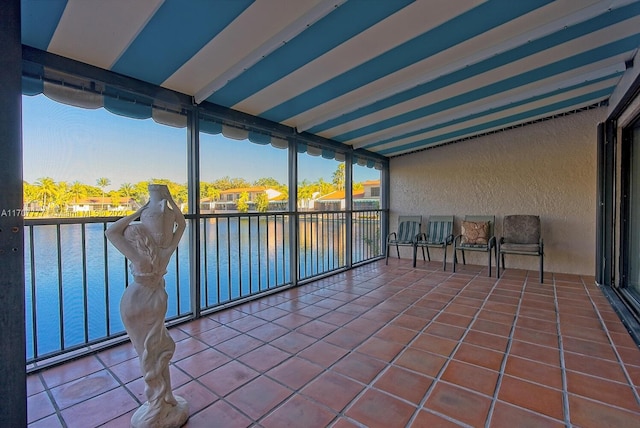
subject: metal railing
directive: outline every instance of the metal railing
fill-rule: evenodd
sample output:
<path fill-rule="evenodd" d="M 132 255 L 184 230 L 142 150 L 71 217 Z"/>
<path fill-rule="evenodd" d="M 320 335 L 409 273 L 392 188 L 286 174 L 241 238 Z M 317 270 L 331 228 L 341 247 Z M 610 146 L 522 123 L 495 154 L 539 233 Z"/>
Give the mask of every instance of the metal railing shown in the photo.
<path fill-rule="evenodd" d="M 187 215 L 187 229 L 169 264 L 165 278 L 165 286 L 168 296 L 167 321 L 188 319 L 201 310 L 213 310 L 321 275 L 347 268 L 347 238 L 351 236 L 352 257 L 349 264 L 358 264 L 380 257 L 382 246 L 380 240 L 381 210 L 291 213 L 287 212 L 201 215 L 198 219 Z M 127 261 L 105 238 L 104 231 L 116 217 L 77 217 L 73 218 L 25 218 L 25 290 L 27 341 L 27 363 L 31 364 L 117 338 L 125 334 L 119 311 L 120 298 L 131 280 Z M 189 230 L 198 220 L 200 258 L 197 262 L 200 284 L 195 284 L 191 277 Z M 191 307 L 192 289 L 198 286 L 200 298 L 198 311 Z M 298 267 L 292 270 L 293 248 L 297 248 Z M 297 235 L 297 245 L 291 245 L 291 231 Z M 347 233 L 348 219 L 351 223 L 351 233 Z"/>

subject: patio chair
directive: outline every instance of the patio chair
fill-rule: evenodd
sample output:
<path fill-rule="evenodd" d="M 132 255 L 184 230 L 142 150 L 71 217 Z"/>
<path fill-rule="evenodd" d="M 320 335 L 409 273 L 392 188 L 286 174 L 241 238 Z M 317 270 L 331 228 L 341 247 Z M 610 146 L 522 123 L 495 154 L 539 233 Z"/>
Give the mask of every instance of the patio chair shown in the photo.
<path fill-rule="evenodd" d="M 398 258 L 400 258 L 399 250 L 399 246 L 409 246 L 413 247 L 418 235 L 419 235 L 421 226 L 422 216 L 400 216 L 398 219 L 398 231 L 389 233 L 386 242 L 386 256 L 385 263 L 388 264 L 389 250 L 391 246 L 395 246 L 396 248 Z"/>
<path fill-rule="evenodd" d="M 419 235 L 414 246 L 413 259 L 413 267 L 416 267 L 417 251 L 418 247 L 422 247 L 423 260 L 425 260 L 425 248 L 428 260 L 431 261 L 430 257 L 429 248 L 441 248 L 444 250 L 443 263 L 443 270 L 446 270 L 447 252 L 447 247 L 453 243 L 454 237 L 452 233 L 453 229 L 454 216 L 430 216 L 426 228 L 426 232 Z"/>
<path fill-rule="evenodd" d="M 465 255 L 465 251 L 484 252 L 488 253 L 488 276 L 492 277 L 492 251 L 497 261 L 497 250 L 496 239 L 494 233 L 495 216 L 489 216 L 467 215 L 462 223 L 461 234 L 455 237 L 453 246 L 454 250 L 453 268 L 453 272 L 456 272 L 457 256 L 457 251 L 461 252 L 463 264 L 466 264 Z"/>
<path fill-rule="evenodd" d="M 504 217 L 503 224 L 502 236 L 498 242 L 498 253 L 502 261 L 503 270 L 505 265 L 504 258 L 505 254 L 527 255 L 539 257 L 539 275 L 540 283 L 543 283 L 543 267 L 544 247 L 543 240 L 541 236 L 541 225 L 539 216 L 531 215 L 509 215 Z M 500 277 L 500 260 L 497 259 L 497 276 Z"/>

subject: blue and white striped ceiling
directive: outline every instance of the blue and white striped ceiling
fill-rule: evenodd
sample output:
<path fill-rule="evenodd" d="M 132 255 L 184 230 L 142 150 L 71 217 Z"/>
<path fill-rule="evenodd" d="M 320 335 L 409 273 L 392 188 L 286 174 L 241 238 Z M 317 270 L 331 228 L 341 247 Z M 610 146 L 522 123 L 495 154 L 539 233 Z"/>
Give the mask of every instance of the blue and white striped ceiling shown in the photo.
<path fill-rule="evenodd" d="M 192 96 L 196 103 L 210 102 L 390 157 L 502 129 L 607 101 L 640 45 L 640 0 L 294 0 L 22 0 L 22 44 L 141 80 Z"/>

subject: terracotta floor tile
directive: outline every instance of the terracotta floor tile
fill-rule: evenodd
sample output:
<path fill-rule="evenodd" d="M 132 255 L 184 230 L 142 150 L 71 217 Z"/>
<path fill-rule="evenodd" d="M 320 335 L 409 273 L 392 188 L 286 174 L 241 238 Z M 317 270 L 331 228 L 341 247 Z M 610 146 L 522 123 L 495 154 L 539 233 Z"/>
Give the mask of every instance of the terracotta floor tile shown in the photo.
<path fill-rule="evenodd" d="M 346 324 L 344 327 L 350 330 L 353 330 L 362 334 L 369 336 L 373 334 L 380 329 L 386 325 L 382 322 L 369 320 L 361 318 L 358 318 Z"/>
<path fill-rule="evenodd" d="M 362 315 L 362 318 L 386 323 L 397 316 L 397 314 L 391 311 L 383 310 L 379 308 L 375 308 L 369 311 L 368 311 Z"/>
<path fill-rule="evenodd" d="M 414 372 L 395 366 L 390 366 L 373 385 L 377 389 L 411 402 L 417 405 L 420 403 L 429 387 L 433 383 L 433 378 L 426 376 L 419 375 Z"/>
<path fill-rule="evenodd" d="M 175 349 L 171 361 L 175 362 L 195 354 L 208 348 L 209 348 L 209 345 L 199 340 L 195 340 L 190 337 L 175 343 Z M 138 360 L 137 353 L 135 360 Z"/>
<path fill-rule="evenodd" d="M 477 346 L 464 343 L 462 343 L 458 348 L 452 357 L 456 360 L 472 364 L 490 369 L 490 370 L 499 371 L 504 357 L 504 353 L 495 351 Z"/>
<path fill-rule="evenodd" d="M 241 334 L 223 342 L 215 346 L 215 349 L 221 352 L 231 358 L 236 358 L 264 344 L 263 342 L 245 334 Z"/>
<path fill-rule="evenodd" d="M 510 334 L 513 325 L 500 323 L 482 319 L 476 319 L 474 323 L 472 324 L 471 329 L 474 330 L 501 336 L 508 337 Z"/>
<path fill-rule="evenodd" d="M 190 416 L 209 406 L 218 400 L 217 396 L 202 385 L 194 380 L 173 390 L 173 394 L 182 398 L 187 401 L 189 408 Z"/>
<path fill-rule="evenodd" d="M 360 345 L 363 341 L 367 339 L 368 335 L 349 329 L 345 328 L 341 328 L 337 330 L 324 337 L 323 340 L 346 349 L 352 349 Z"/>
<path fill-rule="evenodd" d="M 195 334 L 194 337 L 198 339 L 205 344 L 210 346 L 214 346 L 218 345 L 227 340 L 237 336 L 241 334 L 240 332 L 224 325 L 222 325 L 201 333 Z M 178 345 L 176 343 L 176 353 L 178 349 Z"/>
<path fill-rule="evenodd" d="M 411 347 L 444 356 L 450 356 L 454 349 L 458 345 L 457 341 L 433 335 L 429 334 L 421 334 L 412 342 Z"/>
<path fill-rule="evenodd" d="M 28 428 L 63 428 L 62 421 L 61 423 L 60 419 L 57 414 L 54 414 L 30 423 L 28 424 Z M 125 425 L 120 425 L 123 426 Z"/>
<path fill-rule="evenodd" d="M 62 417 L 69 428 L 77 427 L 82 428 L 95 427 L 105 423 L 139 407 L 139 404 L 123 389 L 120 388 L 111 390 L 105 393 L 82 402 L 61 411 Z"/>
<path fill-rule="evenodd" d="M 26 380 L 27 382 L 26 386 L 27 388 L 27 397 L 41 392 L 45 390 L 45 387 L 38 373 L 34 374 L 28 375 Z"/>
<path fill-rule="evenodd" d="M 228 327 L 232 328 L 241 332 L 246 332 L 265 324 L 269 321 L 256 317 L 252 315 L 246 315 L 246 316 L 230 322 L 223 324 Z"/>
<path fill-rule="evenodd" d="M 334 365 L 331 370 L 366 384 L 376 377 L 387 365 L 383 362 L 360 353 L 351 353 L 343 358 Z"/>
<path fill-rule="evenodd" d="M 268 342 L 277 338 L 289 332 L 290 330 L 281 326 L 272 323 L 268 323 L 251 330 L 246 333 L 248 335 L 265 342 Z"/>
<path fill-rule="evenodd" d="M 416 409 L 405 402 L 376 390 L 369 389 L 360 397 L 346 410 L 345 415 L 356 420 L 360 424 L 373 427 L 398 427 L 405 426 Z"/>
<path fill-rule="evenodd" d="M 407 349 L 401 353 L 400 357 L 395 362 L 396 365 L 412 370 L 427 376 L 434 377 L 439 373 L 447 360 L 444 357 L 433 354 L 415 349 Z"/>
<path fill-rule="evenodd" d="M 265 309 L 254 313 L 254 315 L 265 320 L 272 321 L 285 315 L 289 314 L 289 312 L 276 307 L 269 307 Z"/>
<path fill-rule="evenodd" d="M 210 390 L 219 396 L 223 397 L 258 376 L 259 373 L 243 364 L 233 360 L 211 371 L 199 378 L 199 381 Z"/>
<path fill-rule="evenodd" d="M 527 342 L 534 344 L 558 349 L 559 345 L 558 334 L 550 334 L 516 326 L 515 331 L 514 329 L 513 339 L 520 341 Z"/>
<path fill-rule="evenodd" d="M 324 370 L 324 368 L 301 358 L 293 357 L 283 362 L 266 373 L 270 377 L 294 390 L 297 390 L 313 379 Z"/>
<path fill-rule="evenodd" d="M 640 349 L 637 347 L 633 348 L 629 348 L 617 347 L 616 351 L 617 350 L 620 357 L 625 364 L 630 364 L 636 366 L 640 366 Z"/>
<path fill-rule="evenodd" d="M 258 377 L 230 394 L 224 399 L 227 401 L 252 419 L 257 420 L 286 399 L 292 394 L 292 391 L 270 379 L 263 377 Z"/>
<path fill-rule="evenodd" d="M 566 375 L 567 381 L 567 391 L 571 394 L 573 394 L 637 412 L 640 412 L 640 404 L 636 399 L 631 386 L 625 383 L 614 382 L 603 379 L 585 375 L 577 372 L 567 371 Z"/>
<path fill-rule="evenodd" d="M 121 383 L 127 383 L 138 378 L 142 376 L 139 360 L 138 358 L 127 360 L 110 368 L 111 371 Z"/>
<path fill-rule="evenodd" d="M 477 318 L 480 319 L 500 323 L 505 324 L 512 325 L 515 318 L 514 314 L 498 312 L 493 311 L 485 309 L 478 312 Z"/>
<path fill-rule="evenodd" d="M 498 395 L 498 399 L 535 412 L 543 414 L 555 419 L 562 420 L 564 416 L 563 409 L 563 405 L 562 392 L 558 390 L 539 385 L 506 375 L 502 379 Z"/>
<path fill-rule="evenodd" d="M 294 426 L 305 427 L 326 427 L 337 415 L 330 411 L 325 407 L 318 404 L 301 396 L 294 396 L 260 422 L 261 426 L 267 428 L 296 427 Z"/>
<path fill-rule="evenodd" d="M 484 396 L 459 387 L 438 382 L 426 402 L 424 407 L 444 415 L 450 418 L 475 427 L 484 427 L 489 410 L 491 402 L 490 398 Z"/>
<path fill-rule="evenodd" d="M 248 427 L 253 423 L 249 418 L 227 403 L 221 400 L 215 402 L 200 412 L 190 417 L 186 424 L 182 428 L 200 428 L 212 426 L 212 424 L 222 427 Z"/>
<path fill-rule="evenodd" d="M 567 336 L 587 340 L 596 342 L 604 344 L 609 343 L 609 341 L 603 329 L 598 329 L 586 328 L 580 325 L 566 324 L 561 324 L 560 329 L 561 333 L 565 336 Z"/>
<path fill-rule="evenodd" d="M 342 411 L 347 404 L 363 389 L 363 385 L 353 380 L 333 372 L 325 372 L 312 381 L 305 387 L 301 391 L 301 393 L 327 406 L 337 412 Z"/>
<path fill-rule="evenodd" d="M 424 410 L 421 410 L 416 416 L 411 425 L 411 428 L 458 428 L 461 426 L 459 424 L 451 421 L 439 416 Z"/>
<path fill-rule="evenodd" d="M 571 422 L 576 426 L 591 428 L 608 427 L 637 427 L 640 420 L 640 413 L 636 412 L 631 412 L 580 397 L 571 394 L 569 397 L 569 409 L 571 416 Z"/>
<path fill-rule="evenodd" d="M 198 377 L 230 361 L 229 357 L 214 349 L 209 348 L 177 362 L 176 366 L 193 377 Z"/>
<path fill-rule="evenodd" d="M 139 357 L 138 356 L 134 348 L 130 342 L 111 348 L 101 351 L 98 355 L 99 360 L 103 362 L 103 364 L 109 367 L 127 360 Z"/>
<path fill-rule="evenodd" d="M 473 320 L 473 318 L 466 316 L 443 312 L 434 319 L 439 323 L 450 325 L 466 329 Z"/>
<path fill-rule="evenodd" d="M 284 351 L 289 353 L 294 354 L 304 349 L 310 345 L 316 342 L 316 339 L 304 334 L 294 331 L 292 331 L 270 342 L 274 346 L 275 346 Z"/>
<path fill-rule="evenodd" d="M 303 334 L 319 339 L 324 337 L 332 332 L 336 331 L 338 328 L 337 326 L 318 320 L 313 320 L 298 328 L 296 331 Z"/>
<path fill-rule="evenodd" d="M 531 343 L 514 340 L 511 345 L 510 354 L 531 360 L 559 367 L 560 366 L 559 353 L 558 349 L 556 349 L 549 347 L 536 345 Z"/>
<path fill-rule="evenodd" d="M 495 391 L 498 379 L 498 372 L 466 363 L 453 360 L 449 362 L 444 372 L 441 376 L 441 380 L 476 391 L 486 395 L 492 396 Z"/>
<path fill-rule="evenodd" d="M 417 331 L 421 331 L 431 320 L 411 315 L 403 314 L 393 320 L 390 324 L 391 325 L 411 330 Z"/>
<path fill-rule="evenodd" d="M 508 342 L 508 338 L 504 336 L 500 336 L 491 334 L 476 330 L 471 330 L 467 332 L 464 338 L 463 343 L 471 344 L 504 353 L 506 349 Z"/>
<path fill-rule="evenodd" d="M 551 334 L 557 334 L 557 324 L 554 319 L 552 320 L 544 320 L 522 316 L 517 317 L 516 325 L 517 327 L 530 329 L 539 332 Z"/>
<path fill-rule="evenodd" d="M 408 343 L 416 336 L 417 332 L 413 330 L 391 325 L 387 325 L 377 332 L 374 336 L 384 340 L 395 342 L 404 345 Z"/>
<path fill-rule="evenodd" d="M 238 358 L 238 360 L 257 371 L 262 372 L 266 371 L 274 367 L 290 357 L 290 354 L 268 344 L 266 344 L 247 353 Z"/>
<path fill-rule="evenodd" d="M 33 422 L 55 413 L 55 409 L 51 401 L 47 392 L 45 391 L 32 395 L 27 398 L 27 419 L 29 423 Z"/>
<path fill-rule="evenodd" d="M 330 366 L 349 352 L 344 349 L 326 342 L 318 341 L 305 349 L 297 355 L 317 364 L 327 367 Z"/>
<path fill-rule="evenodd" d="M 362 345 L 355 349 L 358 352 L 386 362 L 389 362 L 395 358 L 402 349 L 404 349 L 403 345 L 394 342 L 390 342 L 376 337 L 371 337 L 365 341 Z"/>
<path fill-rule="evenodd" d="M 567 370 L 579 372 L 609 380 L 626 383 L 626 378 L 621 366 L 616 362 L 573 353 L 571 352 L 565 352 L 564 354 L 565 366 Z"/>
<path fill-rule="evenodd" d="M 51 393 L 59 409 L 63 409 L 116 388 L 119 384 L 107 370 L 94 373 L 80 379 L 75 380 L 51 389 Z"/>
<path fill-rule="evenodd" d="M 464 335 L 465 329 L 459 327 L 433 322 L 424 331 L 424 333 L 428 333 L 434 335 L 454 340 L 458 340 Z"/>
<path fill-rule="evenodd" d="M 518 357 L 514 355 L 510 355 L 507 360 L 504 372 L 510 376 L 537 383 L 554 388 L 559 389 L 563 389 L 562 378 L 562 372 L 559 367 L 540 363 L 531 360 Z"/>
<path fill-rule="evenodd" d="M 605 359 L 617 362 L 617 357 L 612 346 L 609 344 L 604 344 L 571 337 L 565 337 L 563 340 L 563 347 L 565 351 L 576 353 L 598 358 Z"/>
<path fill-rule="evenodd" d="M 561 428 L 565 427 L 564 422 L 547 417 L 538 413 L 532 412 L 522 408 L 511 405 L 502 401 L 498 401 L 495 406 L 492 415 L 489 427 L 494 428 L 511 428 L 515 427 L 522 428 L 537 428 L 541 427 L 550 428 Z"/>
<path fill-rule="evenodd" d="M 318 318 L 318 320 L 340 327 L 348 323 L 353 320 L 358 316 L 338 311 L 331 311 L 322 316 Z"/>
<path fill-rule="evenodd" d="M 73 360 L 63 365 L 57 366 L 43 372 L 42 375 L 47 387 L 51 388 L 73 380 L 81 378 L 98 371 L 102 370 L 104 367 L 98 359 L 94 356 L 90 355 L 76 360 Z"/>
<path fill-rule="evenodd" d="M 186 324 L 183 324 L 178 327 L 181 330 L 185 332 L 189 335 L 193 335 L 199 333 L 209 330 L 220 325 L 220 323 L 208 317 L 204 317 L 193 321 Z"/>

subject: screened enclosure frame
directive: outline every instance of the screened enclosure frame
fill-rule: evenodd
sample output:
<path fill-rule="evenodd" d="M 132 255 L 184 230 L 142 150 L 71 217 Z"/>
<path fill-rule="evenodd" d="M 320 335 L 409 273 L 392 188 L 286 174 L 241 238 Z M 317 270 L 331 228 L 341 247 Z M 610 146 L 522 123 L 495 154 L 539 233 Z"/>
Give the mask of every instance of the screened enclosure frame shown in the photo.
<path fill-rule="evenodd" d="M 153 118 L 157 123 L 185 129 L 187 157 L 187 180 L 189 212 L 185 216 L 189 224 L 188 232 L 183 239 L 188 239 L 190 311 L 176 315 L 168 322 L 175 323 L 194 318 L 256 297 L 349 269 L 357 265 L 377 260 L 383 256 L 382 251 L 364 260 L 354 260 L 353 241 L 354 218 L 362 216 L 369 222 L 374 215 L 382 237 L 388 229 L 389 197 L 389 162 L 387 158 L 362 149 L 357 149 L 307 133 L 299 133 L 293 128 L 206 102 L 197 106 L 189 96 L 32 48 L 23 45 L 23 66 L 22 83 L 24 95 L 43 94 L 55 101 L 81 108 L 93 108 L 102 107 L 113 113 L 132 118 L 142 119 Z M 203 291 L 201 285 L 206 279 L 202 268 L 203 252 L 207 248 L 202 246 L 203 221 L 217 216 L 200 213 L 200 134 L 204 133 L 238 133 L 254 144 L 270 144 L 278 148 L 287 150 L 288 170 L 288 210 L 276 212 L 290 219 L 287 223 L 289 264 L 288 283 L 277 290 L 269 290 L 210 308 L 203 304 Z M 329 212 L 320 214 L 345 230 L 341 238 L 341 261 L 326 268 L 312 270 L 311 274 L 302 271 L 299 248 L 300 242 L 300 220 L 304 214 L 319 216 L 317 212 L 299 212 L 297 201 L 298 171 L 298 154 L 308 152 L 326 159 L 335 159 L 345 164 L 344 209 L 334 214 Z M 354 210 L 352 198 L 353 190 L 353 164 L 380 171 L 380 204 L 378 210 Z M 76 346 L 71 349 L 62 350 L 54 355 L 38 356 L 30 362 L 44 362 L 50 357 L 64 356 L 66 352 L 79 350 L 83 346 Z M 99 340 L 90 342 L 91 345 L 99 344 Z"/>

